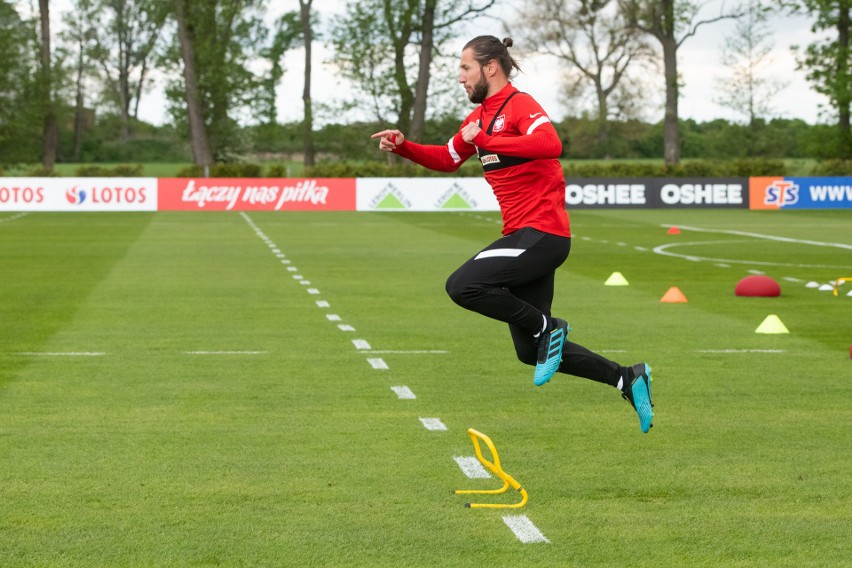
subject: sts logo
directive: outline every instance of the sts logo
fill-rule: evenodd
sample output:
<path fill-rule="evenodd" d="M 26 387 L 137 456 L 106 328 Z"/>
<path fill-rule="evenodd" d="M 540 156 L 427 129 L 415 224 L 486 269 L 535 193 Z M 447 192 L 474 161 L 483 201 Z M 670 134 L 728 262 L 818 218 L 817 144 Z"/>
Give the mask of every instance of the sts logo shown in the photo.
<path fill-rule="evenodd" d="M 79 205 L 83 203 L 86 199 L 87 195 L 86 191 L 82 190 L 78 190 L 76 186 L 75 186 L 66 191 L 66 198 L 69 203 L 73 205 Z"/>
<path fill-rule="evenodd" d="M 791 205 L 797 203 L 799 199 L 799 185 L 791 181 L 783 180 L 776 180 L 766 188 L 764 200 L 764 205 L 782 207 L 780 206 Z"/>

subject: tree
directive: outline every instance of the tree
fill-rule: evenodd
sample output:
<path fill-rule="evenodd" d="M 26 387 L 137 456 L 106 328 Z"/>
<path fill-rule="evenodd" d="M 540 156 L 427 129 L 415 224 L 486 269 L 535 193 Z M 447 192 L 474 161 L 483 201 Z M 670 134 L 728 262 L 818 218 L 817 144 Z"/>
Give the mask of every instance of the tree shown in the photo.
<path fill-rule="evenodd" d="M 739 18 L 743 11 L 737 7 L 733 9 L 726 9 L 724 2 L 717 17 L 699 18 L 704 7 L 714 2 L 710 1 L 699 2 L 688 0 L 618 0 L 631 26 L 651 35 L 661 43 L 663 57 L 666 98 L 664 124 L 664 159 L 666 164 L 675 164 L 680 161 L 681 151 L 678 110 L 679 84 L 677 52 L 686 40 L 695 35 L 700 27 L 726 19 Z"/>
<path fill-rule="evenodd" d="M 519 14 L 519 25 L 525 41 L 538 51 L 553 56 L 569 65 L 573 72 L 568 75 L 568 91 L 579 97 L 589 85 L 593 90 L 596 104 L 597 132 L 597 146 L 605 156 L 609 157 L 609 121 L 612 116 L 610 98 L 623 87 L 622 80 L 632 64 L 650 59 L 653 53 L 649 45 L 643 41 L 636 29 L 628 25 L 618 4 L 609 0 L 528 0 Z"/>
<path fill-rule="evenodd" d="M 806 71 L 808 80 L 817 92 L 827 97 L 837 119 L 837 156 L 846 159 L 852 157 L 852 133 L 850 133 L 850 106 L 852 102 L 852 79 L 850 73 L 850 14 L 852 0 L 783 0 L 780 5 L 795 13 L 804 13 L 815 18 L 810 31 L 820 35 L 820 39 L 809 45 L 799 54 L 798 68 Z M 825 37 L 830 31 L 831 37 Z"/>
<path fill-rule="evenodd" d="M 303 162 L 306 167 L 315 166 L 315 153 L 313 129 L 313 111 L 311 95 L 312 53 L 314 34 L 314 24 L 312 12 L 312 0 L 299 0 L 299 11 L 286 12 L 276 22 L 271 44 L 263 53 L 270 63 L 270 71 L 268 77 L 263 80 L 266 92 L 260 111 L 265 116 L 266 124 L 262 130 L 271 134 L 276 131 L 277 121 L 277 109 L 276 102 L 277 90 L 285 71 L 282 62 L 284 55 L 296 46 L 296 42 L 301 42 L 305 53 L 302 97 L 303 105 L 303 120 L 301 125 Z"/>
<path fill-rule="evenodd" d="M 56 160 L 59 140 L 56 112 L 53 94 L 53 63 L 51 55 L 51 37 L 49 4 L 48 0 L 39 0 L 40 28 L 41 33 L 40 60 L 41 64 L 40 71 L 40 82 L 41 102 L 43 111 L 42 158 L 42 166 L 48 172 L 52 171 Z"/>
<path fill-rule="evenodd" d="M 106 98 L 116 105 L 122 125 L 121 136 L 126 141 L 131 135 L 130 118 L 138 118 L 139 104 L 149 71 L 150 60 L 159 40 L 166 18 L 168 4 L 161 0 L 95 0 L 93 9 L 98 15 L 99 32 L 93 35 L 94 45 L 90 50 L 90 56 L 100 65 Z"/>
<path fill-rule="evenodd" d="M 263 92 L 259 106 L 256 111 L 262 121 L 269 125 L 277 124 L 276 90 L 285 72 L 283 64 L 283 57 L 295 44 L 301 36 L 301 17 L 298 12 L 293 11 L 285 13 L 277 20 L 271 43 L 268 47 L 262 50 L 263 56 L 270 62 L 270 70 L 267 76 L 262 80 Z"/>
<path fill-rule="evenodd" d="M 772 62 L 772 34 L 766 25 L 767 12 L 761 9 L 757 1 L 752 0 L 747 4 L 745 14 L 737 20 L 733 33 L 726 38 L 721 54 L 721 62 L 729 72 L 720 82 L 722 94 L 718 99 L 719 103 L 730 108 L 746 118 L 748 124 L 753 127 L 758 119 L 772 112 L 771 100 L 782 88 L 781 82 L 765 72 L 765 68 Z"/>
<path fill-rule="evenodd" d="M 234 161 L 248 145 L 238 120 L 258 122 L 256 108 L 263 104 L 265 93 L 263 73 L 254 70 L 254 62 L 262 58 L 269 31 L 263 21 L 265 0 L 174 0 L 173 8 L 178 27 L 178 45 L 170 47 L 162 62 L 165 67 L 173 65 L 177 54 L 183 66 L 183 83 L 171 83 L 167 91 L 176 120 L 180 126 L 188 125 L 194 143 L 201 145 L 201 137 L 206 138 L 207 154 L 200 145 L 196 160 Z"/>
<path fill-rule="evenodd" d="M 393 122 L 413 140 L 421 139 L 426 115 L 433 64 L 451 39 L 458 24 L 485 13 L 495 4 L 495 0 L 468 0 L 457 2 L 446 0 L 361 0 L 348 3 L 346 14 L 332 23 L 331 36 L 337 62 L 344 77 L 353 81 L 358 89 L 367 95 L 372 112 L 380 122 Z"/>
<path fill-rule="evenodd" d="M 188 3 L 192 0 L 175 0 L 174 10 L 177 21 L 179 39 L 183 64 L 184 89 L 187 117 L 189 125 L 190 140 L 194 162 L 199 165 L 208 167 L 214 163 L 204 113 L 198 74 L 197 63 L 195 29 L 189 20 Z"/>
<path fill-rule="evenodd" d="M 74 78 L 73 84 L 74 108 L 73 143 L 72 157 L 74 161 L 79 161 L 82 153 L 83 137 L 83 132 L 87 123 L 85 104 L 86 96 L 86 79 L 95 75 L 94 62 L 89 58 L 96 44 L 95 39 L 98 33 L 96 26 L 98 11 L 92 0 L 76 0 L 70 11 L 66 13 L 66 25 L 60 36 L 72 51 L 72 56 L 74 60 L 73 72 Z"/>
<path fill-rule="evenodd" d="M 43 123 L 43 114 L 41 106 L 39 73 L 41 41 L 36 31 L 38 22 L 24 21 L 10 1 L 0 0 L 0 161 L 5 162 L 25 161 L 29 162 L 37 160 L 42 151 Z"/>
<path fill-rule="evenodd" d="M 313 133 L 313 114 L 311 94 L 312 66 L 312 58 L 313 28 L 311 18 L 312 0 L 299 0 L 300 10 L 300 19 L 302 35 L 305 52 L 303 94 L 303 130 L 304 154 L 303 163 L 305 167 L 315 166 L 315 151 Z"/>

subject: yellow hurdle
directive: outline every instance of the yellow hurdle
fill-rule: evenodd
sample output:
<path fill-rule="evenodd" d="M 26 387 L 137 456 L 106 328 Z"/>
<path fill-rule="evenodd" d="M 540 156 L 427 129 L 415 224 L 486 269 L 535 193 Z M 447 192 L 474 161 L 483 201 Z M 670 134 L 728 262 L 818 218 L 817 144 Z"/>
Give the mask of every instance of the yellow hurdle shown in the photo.
<path fill-rule="evenodd" d="M 847 277 L 843 278 L 838 278 L 835 282 L 833 290 L 833 294 L 834 296 L 838 296 L 838 288 L 844 283 L 848 281 L 852 281 L 852 277 Z"/>
<path fill-rule="evenodd" d="M 502 488 L 487 490 L 456 490 L 454 494 L 501 494 L 506 492 L 510 486 L 522 495 L 522 500 L 514 504 L 482 503 L 466 503 L 465 506 L 471 508 L 520 508 L 525 506 L 528 500 L 528 494 L 514 478 L 502 469 L 496 448 L 489 437 L 470 427 L 467 432 L 473 442 L 477 457 L 483 466 L 504 481 Z M 489 461 L 483 457 L 479 440 L 484 442 L 490 451 L 494 462 Z"/>

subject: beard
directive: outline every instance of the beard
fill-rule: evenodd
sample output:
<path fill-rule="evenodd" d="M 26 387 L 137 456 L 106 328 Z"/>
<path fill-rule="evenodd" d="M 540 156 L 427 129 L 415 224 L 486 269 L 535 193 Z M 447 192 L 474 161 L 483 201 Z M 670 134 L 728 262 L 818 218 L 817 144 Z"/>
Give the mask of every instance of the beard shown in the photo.
<path fill-rule="evenodd" d="M 482 75 L 480 79 L 473 88 L 471 92 L 468 96 L 470 101 L 475 104 L 481 104 L 485 99 L 487 95 L 488 89 L 488 84 Z"/>

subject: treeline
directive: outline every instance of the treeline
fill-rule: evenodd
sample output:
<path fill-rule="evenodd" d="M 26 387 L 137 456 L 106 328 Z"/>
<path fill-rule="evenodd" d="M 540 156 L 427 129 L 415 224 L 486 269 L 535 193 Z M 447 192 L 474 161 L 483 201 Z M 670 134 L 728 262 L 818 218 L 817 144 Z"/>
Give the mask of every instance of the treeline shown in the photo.
<path fill-rule="evenodd" d="M 852 175 L 852 162 L 834 159 L 832 138 L 838 130 L 826 125 L 812 125 L 798 119 L 775 119 L 742 126 L 722 119 L 705 122 L 681 121 L 684 163 L 665 165 L 659 159 L 663 136 L 663 124 L 638 121 L 610 121 L 609 127 L 612 134 L 606 147 L 602 147 L 597 136 L 598 122 L 590 118 L 568 118 L 555 124 L 562 138 L 566 173 L 575 177 L 680 175 L 705 176 L 784 175 L 784 159 L 817 159 L 812 171 L 794 173 L 813 175 Z M 133 123 L 133 137 L 124 141 L 119 134 L 123 126 L 118 117 L 107 115 L 96 120 L 87 131 L 77 160 L 70 159 L 74 152 L 73 131 L 61 127 L 58 162 L 104 163 L 106 169 L 77 168 L 78 175 L 141 175 L 141 169 L 134 164 L 193 162 L 189 145 L 178 129 L 168 126 L 156 126 L 137 121 Z M 313 175 L 348 177 L 410 175 L 439 175 L 399 159 L 388 161 L 388 155 L 379 151 L 370 135 L 384 127 L 378 123 L 327 124 L 314 132 L 317 163 L 308 170 Z M 229 164 L 214 165 L 212 176 L 287 176 L 287 163 L 302 162 L 303 124 L 295 122 L 275 125 L 261 125 L 242 128 L 237 134 L 240 145 Z M 426 120 L 422 143 L 444 144 L 458 128 L 458 119 Z M 16 162 L 37 163 L 37 149 L 19 146 Z M 463 166 L 461 174 L 479 175 L 481 170 L 474 159 Z M 179 175 L 200 175 L 201 171 L 187 168 Z M 37 166 L 26 174 L 45 175 Z"/>
<path fill-rule="evenodd" d="M 751 125 L 743 125 L 720 119 L 707 122 L 681 120 L 680 126 L 683 137 L 683 157 L 689 159 L 726 160 L 750 158 L 799 159 L 833 159 L 835 129 L 827 125 L 813 125 L 799 119 L 780 119 L 760 120 Z M 108 115 L 99 119 L 88 129 L 79 153 L 75 155 L 73 131 L 61 127 L 57 162 L 109 163 L 192 162 L 190 147 L 182 132 L 170 126 L 156 126 L 134 120 L 132 137 L 125 139 L 118 135 L 122 125 L 118 117 Z M 612 136 L 606 148 L 600 145 L 597 138 L 598 121 L 588 118 L 568 118 L 554 124 L 563 141 L 563 158 L 579 160 L 596 159 L 660 159 L 664 124 L 638 121 L 610 121 L 609 126 Z M 245 127 L 234 132 L 239 144 L 233 147 L 233 162 L 301 159 L 303 148 L 303 124 L 294 123 Z M 388 156 L 377 151 L 370 135 L 386 126 L 380 123 L 357 122 L 348 124 L 328 124 L 314 131 L 318 161 L 384 161 Z M 426 120 L 421 143 L 444 144 L 460 126 L 456 118 Z M 10 146 L 5 155 L 6 163 L 37 163 L 39 155 L 37 145 Z"/>
<path fill-rule="evenodd" d="M 625 0 L 597 2 L 582 0 L 540 0 L 520 7 L 495 0 L 344 0 L 339 14 L 326 13 L 311 0 L 283 3 L 259 0 L 67 0 L 64 11 L 51 13 L 57 3 L 0 0 L 0 164 L 40 162 L 43 173 L 51 174 L 55 163 L 189 161 L 203 168 L 246 161 L 246 156 L 301 155 L 305 169 L 330 160 L 375 163 L 381 160 L 367 138 L 378 126 L 399 128 L 411 139 L 442 144 L 456 128 L 467 106 L 457 84 L 458 43 L 465 39 L 463 25 L 488 17 L 488 30 L 500 30 L 494 19 L 510 21 L 518 47 L 557 58 L 553 87 L 578 117 L 558 125 L 571 158 L 660 158 L 672 169 L 682 159 L 776 159 L 794 157 L 852 159 L 852 82 L 849 63 L 852 3 L 805 0 L 734 0 L 722 3 L 719 12 L 702 8 L 715 3 L 692 0 Z M 679 119 L 678 50 L 685 41 L 724 19 L 737 24 L 724 49 L 730 77 L 718 85 L 725 104 L 747 127 L 720 121 L 700 123 Z M 810 87 L 828 100 L 821 116 L 832 127 L 810 126 L 795 120 L 771 120 L 771 99 L 778 91 L 762 57 L 774 50 L 767 14 L 808 16 L 814 38 L 795 58 Z M 326 63 L 334 65 L 341 87 L 332 102 L 314 104 L 312 94 L 312 49 L 321 46 L 330 50 Z M 167 127 L 154 127 L 140 121 L 140 103 L 154 83 L 163 90 Z M 298 124 L 279 124 L 278 94 L 283 89 L 301 91 L 302 113 Z M 304 58 L 304 76 L 284 86 L 285 65 L 297 49 Z M 663 94 L 665 112 L 650 118 L 645 112 Z M 319 125 L 328 115 L 346 124 Z M 289 10 L 270 18 L 271 8 Z M 357 124 L 354 117 L 371 117 Z"/>

